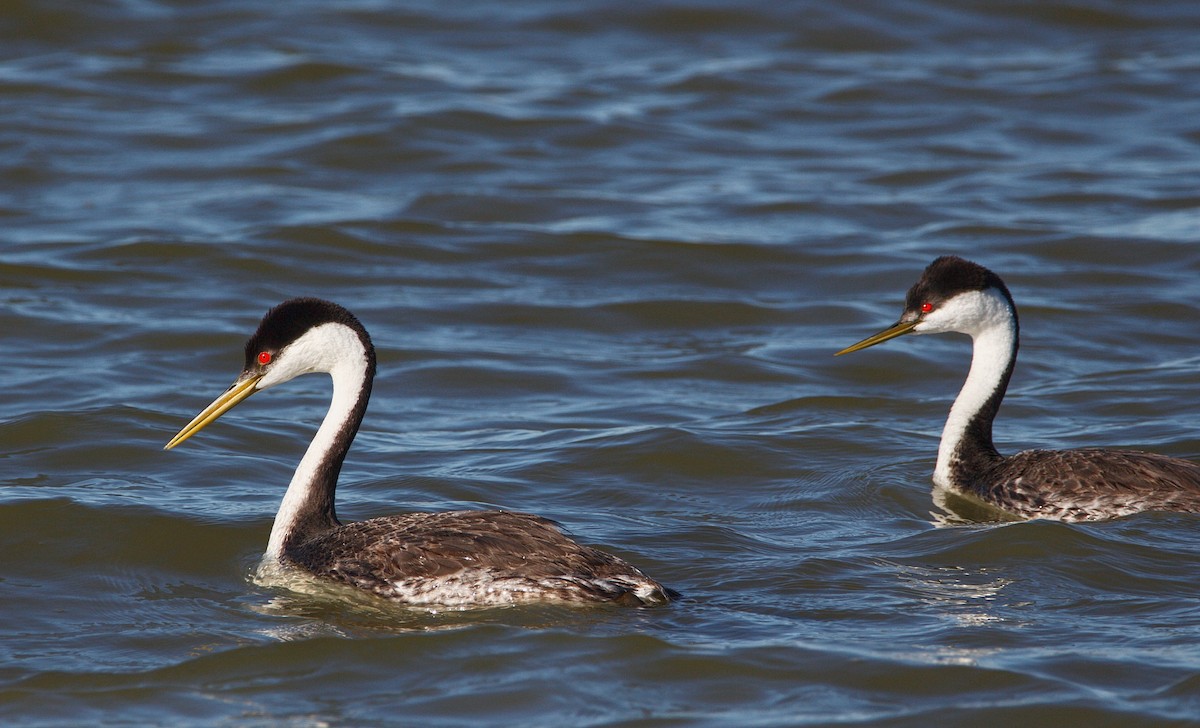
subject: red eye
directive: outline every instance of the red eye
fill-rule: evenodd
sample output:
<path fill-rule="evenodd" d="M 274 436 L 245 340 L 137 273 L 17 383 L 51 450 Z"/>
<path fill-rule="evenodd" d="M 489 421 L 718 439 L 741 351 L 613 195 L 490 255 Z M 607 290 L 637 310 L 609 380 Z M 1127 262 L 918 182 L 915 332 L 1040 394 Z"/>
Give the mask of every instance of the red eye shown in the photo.
<path fill-rule="evenodd" d="M 928 313 L 932 311 L 934 307 L 930 302 L 926 302 L 921 304 L 921 311 L 924 313 Z"/>
<path fill-rule="evenodd" d="M 263 351 L 258 354 L 257 360 L 260 365 L 265 365 L 270 363 L 272 359 L 271 353 L 267 351 Z"/>

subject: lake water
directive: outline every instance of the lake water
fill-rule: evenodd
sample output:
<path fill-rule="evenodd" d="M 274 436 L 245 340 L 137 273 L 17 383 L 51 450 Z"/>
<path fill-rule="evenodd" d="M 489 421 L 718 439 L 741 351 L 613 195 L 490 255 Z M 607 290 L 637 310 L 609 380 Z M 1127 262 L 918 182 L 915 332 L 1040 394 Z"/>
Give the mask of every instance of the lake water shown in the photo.
<path fill-rule="evenodd" d="M 1193 2 L 717 2 L 289 3 L 19 0 L 0 10 L 0 697 L 5 725 L 427 726 L 1190 725 L 1200 720 L 1200 516 L 1150 513 L 1104 523 L 941 524 L 929 487 L 938 434 L 971 355 L 965 337 L 919 337 L 836 360 L 831 354 L 896 320 L 907 288 L 935 255 L 973 257 L 1003 275 L 1022 310 L 1022 357 L 995 431 L 1001 451 L 1100 444 L 1200 457 L 1200 40 L 1200 6 Z M 550 516 L 583 540 L 622 555 L 686 596 L 665 609 L 522 608 L 433 613 L 316 602 L 250 582 L 282 491 L 328 403 L 328 378 L 310 376 L 254 398 L 175 452 L 161 446 L 239 373 L 242 344 L 268 306 L 296 294 L 332 298 L 358 313 L 381 355 L 373 401 L 342 475 L 338 514 L 351 520 L 407 510 L 500 507 Z"/>

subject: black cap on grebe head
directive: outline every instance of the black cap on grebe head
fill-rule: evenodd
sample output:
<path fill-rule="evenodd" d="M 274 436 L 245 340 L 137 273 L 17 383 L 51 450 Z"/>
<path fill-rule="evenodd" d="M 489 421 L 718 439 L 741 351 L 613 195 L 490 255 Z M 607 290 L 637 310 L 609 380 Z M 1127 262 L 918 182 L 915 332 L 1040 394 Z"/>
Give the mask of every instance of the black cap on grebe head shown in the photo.
<path fill-rule="evenodd" d="M 368 346 L 371 341 L 364 327 L 351 312 L 339 304 L 318 298 L 302 297 L 287 300 L 269 309 L 262 319 L 256 331 L 247 341 L 245 347 L 245 366 L 247 370 L 266 364 L 277 352 L 298 339 L 312 329 L 327 323 L 337 323 L 345 325 L 354 330 Z M 268 361 L 262 361 L 264 352 L 268 355 Z"/>
<path fill-rule="evenodd" d="M 947 301 L 964 292 L 983 291 L 989 288 L 998 289 L 1012 305 L 1012 297 L 1002 279 L 990 270 L 981 265 L 954 255 L 946 255 L 936 259 L 927 266 L 920 279 L 910 288 L 906 296 L 905 313 L 927 314 L 938 308 Z"/>

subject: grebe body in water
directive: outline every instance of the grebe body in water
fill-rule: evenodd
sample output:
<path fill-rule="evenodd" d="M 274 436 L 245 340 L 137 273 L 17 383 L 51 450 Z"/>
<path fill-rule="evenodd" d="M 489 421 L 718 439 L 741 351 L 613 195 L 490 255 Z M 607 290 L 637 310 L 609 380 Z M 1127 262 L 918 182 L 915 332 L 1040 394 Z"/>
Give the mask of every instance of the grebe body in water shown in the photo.
<path fill-rule="evenodd" d="M 972 363 L 965 382 L 950 411 L 942 436 L 933 477 L 935 485 L 949 492 L 977 500 L 1019 518 L 1042 518 L 1069 521 L 1103 520 L 1149 510 L 1200 512 L 1200 465 L 1189 461 L 1151 453 L 1093 448 L 1060 451 L 1032 450 L 1005 457 L 993 445 L 992 426 L 1013 372 L 1019 344 L 1019 325 L 1015 304 L 1004 282 L 993 271 L 955 256 L 943 256 L 932 262 L 907 294 L 904 310 L 897 324 L 837 353 L 851 353 L 905 334 L 964 333 L 973 339 Z"/>
<path fill-rule="evenodd" d="M 289 300 L 269 310 L 245 348 L 245 368 L 233 385 L 167 443 L 166 450 L 175 447 L 249 396 L 303 374 L 323 372 L 332 376 L 333 392 L 330 408 L 295 472 L 275 519 L 260 572 L 297 571 L 324 581 L 360 589 L 399 603 L 435 606 L 501 605 L 527 602 L 665 604 L 676 595 L 624 560 L 570 539 L 553 522 L 537 516 L 505 511 L 458 511 L 404 514 L 342 524 L 335 515 L 334 498 L 339 472 L 366 410 L 376 367 L 375 349 L 364 327 L 347 309 L 328 301 L 306 298 Z"/>

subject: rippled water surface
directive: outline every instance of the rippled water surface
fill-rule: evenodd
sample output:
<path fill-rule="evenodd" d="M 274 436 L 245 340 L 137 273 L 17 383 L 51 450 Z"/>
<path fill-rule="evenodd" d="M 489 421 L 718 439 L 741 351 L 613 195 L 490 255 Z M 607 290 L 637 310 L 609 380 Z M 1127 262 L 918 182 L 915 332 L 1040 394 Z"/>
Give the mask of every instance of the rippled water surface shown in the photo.
<path fill-rule="evenodd" d="M 836 360 L 830 354 L 895 320 L 907 288 L 933 256 L 958 252 L 1004 275 L 1022 311 L 1022 359 L 996 430 L 1001 450 L 1100 444 L 1200 457 L 1200 352 L 1200 10 L 1194 2 L 749 2 L 265 3 L 24 0 L 0 10 L 0 363 L 0 714 L 7 725 L 1051 725 L 1186 725 L 1200 716 L 1200 519 L 1151 513 L 1105 523 L 940 524 L 929 479 L 944 415 L 970 360 L 966 338 L 923 336 Z M 354 310 L 374 335 L 381 362 L 371 407 L 342 475 L 338 513 L 350 520 L 401 511 L 493 506 L 539 513 L 639 565 L 686 596 L 666 609 L 521 608 L 435 613 L 315 601 L 250 582 L 286 481 L 327 405 L 328 379 L 310 376 L 254 398 L 175 452 L 161 446 L 238 374 L 242 344 L 268 306 L 293 295 L 327 296 Z"/>

